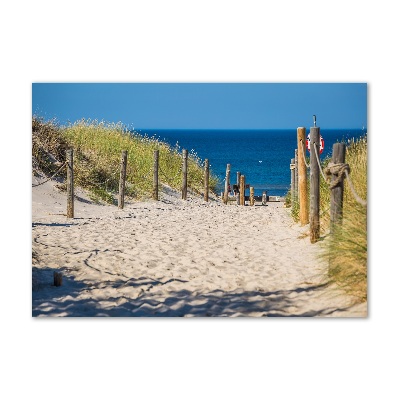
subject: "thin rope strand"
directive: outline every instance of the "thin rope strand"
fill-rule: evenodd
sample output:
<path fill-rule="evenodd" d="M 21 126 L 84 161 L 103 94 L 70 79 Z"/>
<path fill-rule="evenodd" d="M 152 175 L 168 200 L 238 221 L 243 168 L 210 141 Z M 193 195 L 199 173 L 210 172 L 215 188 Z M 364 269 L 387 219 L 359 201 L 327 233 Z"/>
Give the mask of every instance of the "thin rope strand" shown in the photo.
<path fill-rule="evenodd" d="M 32 187 L 36 187 L 41 185 L 49 181 L 58 174 L 67 163 L 67 161 L 65 161 L 63 165 L 50 177 L 44 181 L 38 184 L 32 185 Z"/>
<path fill-rule="evenodd" d="M 307 164 L 304 148 L 304 145 L 302 144 L 301 146 L 303 158 L 305 164 L 307 168 L 310 168 L 310 166 L 311 165 Z M 300 138 L 300 142 L 303 142 L 302 138 L 301 140 Z"/>

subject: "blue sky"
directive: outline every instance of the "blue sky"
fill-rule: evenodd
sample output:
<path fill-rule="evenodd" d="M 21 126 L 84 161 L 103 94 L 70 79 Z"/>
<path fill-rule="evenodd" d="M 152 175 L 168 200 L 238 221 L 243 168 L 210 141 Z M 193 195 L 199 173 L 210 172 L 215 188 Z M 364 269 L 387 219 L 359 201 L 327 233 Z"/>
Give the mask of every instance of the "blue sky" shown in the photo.
<path fill-rule="evenodd" d="M 48 119 L 55 117 L 62 124 L 75 121 L 82 118 L 118 122 L 137 129 L 149 128 L 240 129 L 267 129 L 292 128 L 300 126 L 308 127 L 313 125 L 313 115 L 317 115 L 317 125 L 326 129 L 335 128 L 367 128 L 367 83 L 362 83 L 32 83 L 32 113 Z"/>

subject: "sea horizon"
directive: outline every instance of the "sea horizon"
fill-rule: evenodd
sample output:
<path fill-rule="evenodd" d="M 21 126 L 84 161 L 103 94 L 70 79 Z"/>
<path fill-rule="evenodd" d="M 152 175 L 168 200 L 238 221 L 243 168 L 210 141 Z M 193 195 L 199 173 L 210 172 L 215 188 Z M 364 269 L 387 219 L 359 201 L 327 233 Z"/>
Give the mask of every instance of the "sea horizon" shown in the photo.
<path fill-rule="evenodd" d="M 297 127 L 288 129 L 256 128 L 247 129 L 241 128 L 231 129 L 225 128 L 221 129 L 215 128 L 210 129 L 192 128 L 143 128 L 130 130 L 143 136 L 153 137 L 168 144 L 179 151 L 187 149 L 192 157 L 199 158 L 203 161 L 208 158 L 210 165 L 210 170 L 218 179 L 216 190 L 217 195 L 223 190 L 227 164 L 231 164 L 230 185 L 236 184 L 237 171 L 246 176 L 246 183 L 254 187 L 255 195 L 260 195 L 265 191 L 269 195 L 282 197 L 286 195 L 290 189 L 291 174 L 290 169 L 291 159 L 295 157 L 295 150 L 297 146 Z M 327 129 L 319 128 L 325 144 L 321 159 L 331 156 L 333 144 L 338 141 L 346 141 L 366 135 L 368 130 L 344 128 L 339 129 L 333 128 Z M 306 128 L 307 136 L 311 128 Z"/>

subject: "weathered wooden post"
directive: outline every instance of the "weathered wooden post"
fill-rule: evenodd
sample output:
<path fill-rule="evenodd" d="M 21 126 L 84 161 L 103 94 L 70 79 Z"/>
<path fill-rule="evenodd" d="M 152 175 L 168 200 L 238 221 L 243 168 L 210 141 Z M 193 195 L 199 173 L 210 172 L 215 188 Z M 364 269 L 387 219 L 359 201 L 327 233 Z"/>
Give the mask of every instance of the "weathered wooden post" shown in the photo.
<path fill-rule="evenodd" d="M 124 207 L 124 203 L 125 183 L 126 177 L 127 157 L 127 152 L 125 149 L 121 154 L 120 170 L 119 189 L 118 204 L 118 208 L 123 209 Z"/>
<path fill-rule="evenodd" d="M 229 164 L 228 163 L 226 169 L 225 186 L 224 193 L 224 197 L 223 201 L 225 205 L 226 204 L 228 203 L 228 199 L 230 182 L 230 171 L 231 165 Z"/>
<path fill-rule="evenodd" d="M 343 179 L 337 183 L 335 187 L 331 189 L 330 210 L 330 230 L 332 234 L 334 230 L 335 224 L 342 222 L 343 212 L 343 205 L 344 183 Z M 332 159 L 332 163 L 337 164 L 345 164 L 345 152 L 346 148 L 344 143 L 335 143 L 333 146 Z M 332 174 L 332 180 L 334 181 L 338 178 L 338 174 Z"/>
<path fill-rule="evenodd" d="M 183 158 L 182 177 L 182 199 L 185 200 L 187 199 L 187 184 L 188 164 L 188 150 L 184 149 L 183 150 Z"/>
<path fill-rule="evenodd" d="M 292 157 L 290 166 L 291 174 L 291 205 L 293 206 L 295 198 L 295 181 L 294 183 L 295 177 L 295 158 L 294 160 Z"/>
<path fill-rule="evenodd" d="M 320 208 L 320 174 L 317 157 L 319 158 L 320 140 L 320 127 L 311 127 L 310 130 L 310 239 L 311 243 L 315 243 L 320 237 L 320 220 L 319 216 Z M 316 150 L 314 149 L 316 144 Z"/>
<path fill-rule="evenodd" d="M 250 206 L 254 206 L 254 187 L 250 187 L 250 194 L 249 198 Z"/>
<path fill-rule="evenodd" d="M 159 188 L 159 184 L 158 186 L 159 181 L 158 177 L 159 167 L 159 150 L 155 150 L 154 153 L 153 158 L 154 156 L 153 171 L 153 196 L 152 196 L 154 200 L 158 200 Z"/>
<path fill-rule="evenodd" d="M 309 218 L 307 194 L 307 169 L 304 157 L 305 157 L 306 131 L 306 127 L 298 127 L 297 130 L 298 156 L 298 187 L 299 209 L 299 214 L 300 224 L 303 225 L 309 223 Z"/>
<path fill-rule="evenodd" d="M 245 205 L 245 177 L 246 176 L 242 175 L 240 177 L 240 205 Z"/>
<path fill-rule="evenodd" d="M 67 218 L 74 218 L 74 187 L 73 164 L 73 149 L 71 148 L 66 151 L 67 167 Z"/>
<path fill-rule="evenodd" d="M 209 200 L 209 160 L 207 159 L 205 159 L 204 174 L 204 199 L 207 203 Z"/>
<path fill-rule="evenodd" d="M 62 285 L 62 274 L 63 273 L 54 271 L 53 274 L 53 280 L 54 286 L 58 287 Z"/>
<path fill-rule="evenodd" d="M 240 205 L 240 178 L 241 174 L 238 170 L 237 175 L 237 205 Z"/>
<path fill-rule="evenodd" d="M 267 192 L 265 191 L 263 191 L 262 196 L 262 204 L 265 205 L 266 205 L 267 201 Z"/>
<path fill-rule="evenodd" d="M 295 173 L 294 180 L 294 200 L 297 201 L 298 197 L 298 149 L 295 149 L 295 160 L 294 165 L 295 163 L 295 170 L 294 168 Z"/>

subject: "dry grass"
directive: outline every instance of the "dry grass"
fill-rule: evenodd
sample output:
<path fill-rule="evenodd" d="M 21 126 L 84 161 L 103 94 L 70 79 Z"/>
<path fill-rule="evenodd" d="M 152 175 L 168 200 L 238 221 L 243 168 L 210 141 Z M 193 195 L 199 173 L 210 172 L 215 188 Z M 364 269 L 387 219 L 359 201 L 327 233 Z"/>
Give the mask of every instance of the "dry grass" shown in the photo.
<path fill-rule="evenodd" d="M 343 212 L 343 219 L 342 224 L 337 225 L 334 230 L 329 236 L 327 241 L 323 243 L 324 253 L 323 258 L 329 262 L 329 278 L 348 293 L 356 298 L 356 302 L 363 302 L 367 300 L 367 208 L 359 204 L 352 193 L 347 179 L 345 179 L 344 189 Z M 350 178 L 357 194 L 363 199 L 367 200 L 367 138 L 364 137 L 356 141 L 353 140 L 347 144 L 346 151 L 346 162 L 350 167 Z M 330 197 L 329 189 L 324 195 L 323 202 L 328 204 Z M 328 229 L 324 220 L 324 229 Z"/>
<path fill-rule="evenodd" d="M 324 250 L 322 259 L 329 263 L 328 277 L 330 281 L 335 283 L 349 294 L 354 296 L 356 302 L 363 302 L 367 300 L 367 208 L 358 203 L 352 193 L 347 178 L 344 184 L 343 219 L 342 224 L 337 226 L 334 233 L 330 233 L 330 191 L 328 183 L 320 175 L 320 225 L 321 237 L 325 236 L 326 240 L 321 243 Z M 346 143 L 346 162 L 350 167 L 350 178 L 357 194 L 363 199 L 367 199 L 367 137 L 356 140 L 352 140 Z M 299 205 L 298 200 L 291 204 L 289 191 L 286 197 L 287 204 L 291 206 L 291 216 L 297 223 L 299 220 Z M 321 161 L 321 165 L 324 169 L 331 159 L 327 158 Z M 309 194 L 309 178 L 307 182 Z"/>

